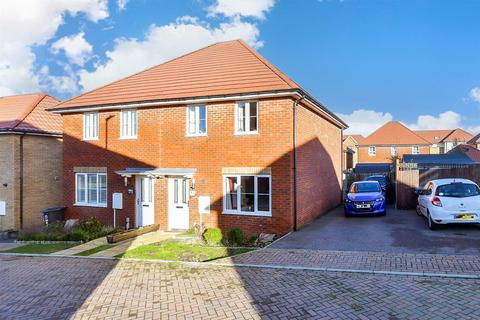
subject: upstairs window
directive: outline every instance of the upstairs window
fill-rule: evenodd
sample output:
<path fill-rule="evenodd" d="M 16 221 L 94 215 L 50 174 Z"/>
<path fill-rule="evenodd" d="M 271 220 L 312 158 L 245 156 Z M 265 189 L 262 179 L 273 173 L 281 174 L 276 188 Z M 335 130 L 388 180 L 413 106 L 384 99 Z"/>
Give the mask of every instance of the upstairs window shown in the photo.
<path fill-rule="evenodd" d="M 98 140 L 99 134 L 99 116 L 97 112 L 91 112 L 89 113 L 84 113 L 84 123 L 83 132 L 84 132 L 83 136 L 84 140 Z"/>
<path fill-rule="evenodd" d="M 416 155 L 419 154 L 420 154 L 419 146 L 412 146 L 412 154 Z"/>
<path fill-rule="evenodd" d="M 396 146 L 392 146 L 391 149 L 391 155 L 393 156 L 397 156 L 397 148 Z"/>
<path fill-rule="evenodd" d="M 236 134 L 254 134 L 258 133 L 258 102 L 241 102 L 236 105 L 236 119 L 235 130 Z"/>
<path fill-rule="evenodd" d="M 120 135 L 121 139 L 133 139 L 137 138 L 138 125 L 137 114 L 137 110 L 122 110 L 120 114 L 120 125 L 121 131 Z"/>
<path fill-rule="evenodd" d="M 203 136 L 207 135 L 207 111 L 206 106 L 191 106 L 187 108 L 187 136 Z"/>
<path fill-rule="evenodd" d="M 368 150 L 368 155 L 371 156 L 375 156 L 376 154 L 376 147 L 374 146 L 370 146 Z"/>
<path fill-rule="evenodd" d="M 78 205 L 100 207 L 107 207 L 107 177 L 105 173 L 76 173 L 76 199 L 75 204 Z"/>

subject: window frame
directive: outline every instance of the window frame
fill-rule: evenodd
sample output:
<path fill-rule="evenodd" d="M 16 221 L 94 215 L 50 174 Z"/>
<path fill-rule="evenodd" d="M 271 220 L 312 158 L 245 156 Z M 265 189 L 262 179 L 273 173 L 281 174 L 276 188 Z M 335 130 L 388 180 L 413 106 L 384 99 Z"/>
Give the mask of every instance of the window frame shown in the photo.
<path fill-rule="evenodd" d="M 98 141 L 99 139 L 99 113 L 97 112 L 87 112 L 83 113 L 83 140 L 86 141 Z M 93 116 L 95 121 L 94 120 L 94 124 L 96 127 L 96 133 L 94 129 L 94 132 L 97 134 L 94 136 L 87 135 L 87 120 L 89 116 Z"/>
<path fill-rule="evenodd" d="M 376 146 L 369 146 L 368 149 L 368 155 L 371 156 L 376 156 Z M 373 152 L 370 151 L 374 150 L 373 151 Z"/>
<path fill-rule="evenodd" d="M 138 110 L 136 109 L 126 109 L 120 111 L 120 139 L 122 140 L 137 139 L 138 137 Z M 134 114 L 134 121 L 135 119 L 134 126 L 129 130 L 132 132 L 134 128 L 135 135 L 126 135 L 124 131 L 124 123 L 126 115 L 133 112 Z M 127 119 L 129 119 L 128 116 Z"/>
<path fill-rule="evenodd" d="M 235 127 L 234 134 L 237 135 L 255 135 L 259 134 L 259 101 L 255 100 L 251 100 L 247 101 L 240 101 L 236 102 L 234 110 L 235 115 L 234 116 L 234 129 Z M 256 116 L 256 130 L 253 131 L 251 130 L 246 131 L 247 125 L 250 130 L 250 121 L 246 121 L 245 124 L 245 131 L 240 131 L 238 126 L 239 116 L 238 111 L 239 113 L 239 105 L 242 104 L 248 105 L 248 108 L 245 109 L 246 111 L 245 119 L 250 119 L 250 103 L 256 103 L 256 107 L 257 111 Z M 248 111 L 248 117 L 247 114 L 247 109 Z"/>
<path fill-rule="evenodd" d="M 420 154 L 420 146 L 416 145 L 413 145 L 412 148 L 412 153 L 413 155 L 417 155 Z"/>
<path fill-rule="evenodd" d="M 75 175 L 75 201 L 74 206 L 96 207 L 105 208 L 108 206 L 108 180 L 107 173 L 77 172 Z M 89 203 L 89 198 L 88 177 L 90 175 L 96 175 L 96 203 Z M 85 186 L 85 190 L 84 199 L 83 203 L 78 201 L 78 176 L 84 176 Z M 105 203 L 99 202 L 100 196 L 100 176 L 105 176 L 105 191 L 106 195 L 105 199 Z"/>
<path fill-rule="evenodd" d="M 261 174 L 257 175 L 253 174 L 225 174 L 222 176 L 223 192 L 223 207 L 222 214 L 226 214 L 246 216 L 251 216 L 272 217 L 272 176 L 270 175 Z M 250 177 L 254 176 L 254 199 L 255 199 L 253 212 L 247 211 L 241 211 L 241 177 Z M 269 178 L 269 211 L 258 211 L 258 199 L 259 195 L 258 188 L 258 178 Z M 239 185 L 236 192 L 237 194 L 237 210 L 227 210 L 226 207 L 227 193 L 226 184 L 227 178 L 232 178 L 230 177 L 236 178 Z"/>
<path fill-rule="evenodd" d="M 395 157 L 396 156 L 398 155 L 398 147 L 396 146 L 391 146 L 391 156 Z"/>
<path fill-rule="evenodd" d="M 207 105 L 191 105 L 186 107 L 186 136 L 189 137 L 203 137 L 208 135 L 208 109 Z M 200 133 L 200 109 L 201 107 L 205 108 L 205 131 L 204 133 Z M 194 133 L 190 133 L 190 124 L 189 117 L 190 109 L 194 107 L 195 121 L 195 131 Z"/>

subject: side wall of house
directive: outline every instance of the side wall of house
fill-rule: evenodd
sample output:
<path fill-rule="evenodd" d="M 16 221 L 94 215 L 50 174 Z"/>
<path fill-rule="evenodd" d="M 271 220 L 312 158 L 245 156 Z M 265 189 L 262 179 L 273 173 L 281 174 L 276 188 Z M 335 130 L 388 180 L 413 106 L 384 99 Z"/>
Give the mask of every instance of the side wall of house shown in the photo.
<path fill-rule="evenodd" d="M 371 157 L 368 153 L 369 147 L 367 146 L 359 146 L 358 149 L 359 159 L 359 163 L 392 163 L 391 146 L 376 146 L 376 155 Z M 405 154 L 412 154 L 412 146 L 397 146 L 397 154 L 400 158 Z M 430 154 L 430 147 L 424 145 L 419 147 L 420 154 Z"/>
<path fill-rule="evenodd" d="M 57 207 L 63 205 L 63 188 L 62 139 L 56 137 L 44 136 L 26 135 L 23 142 L 24 150 L 24 184 L 23 227 L 26 230 L 40 229 L 43 224 L 42 209 L 50 207 Z"/>
<path fill-rule="evenodd" d="M 19 166 L 17 165 L 19 162 L 19 136 L 12 134 L 2 134 L 0 137 L 0 201 L 5 202 L 6 208 L 5 216 L 0 216 L 0 231 L 13 230 L 18 230 L 20 226 L 19 219 L 19 186 L 18 182 L 19 172 Z"/>
<path fill-rule="evenodd" d="M 297 214 L 298 227 L 304 226 L 317 217 L 340 204 L 341 200 L 342 170 L 342 130 L 307 107 L 299 106 L 297 109 L 297 182 L 298 192 L 297 197 L 298 201 Z"/>

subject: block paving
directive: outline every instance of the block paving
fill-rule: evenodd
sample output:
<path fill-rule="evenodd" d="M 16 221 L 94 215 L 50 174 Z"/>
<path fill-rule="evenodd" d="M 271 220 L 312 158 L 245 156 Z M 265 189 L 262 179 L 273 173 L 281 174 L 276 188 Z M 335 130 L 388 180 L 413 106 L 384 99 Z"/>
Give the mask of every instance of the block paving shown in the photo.
<path fill-rule="evenodd" d="M 469 319 L 480 318 L 480 280 L 414 277 L 257 268 L 212 267 L 189 268 L 174 264 L 77 258 L 0 256 L 0 319 Z"/>

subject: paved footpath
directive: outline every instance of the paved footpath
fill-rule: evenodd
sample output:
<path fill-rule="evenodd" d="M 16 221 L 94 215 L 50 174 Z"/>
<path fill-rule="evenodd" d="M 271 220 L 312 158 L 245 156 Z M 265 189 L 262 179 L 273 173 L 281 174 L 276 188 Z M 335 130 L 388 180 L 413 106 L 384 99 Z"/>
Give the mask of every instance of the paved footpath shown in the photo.
<path fill-rule="evenodd" d="M 0 319 L 309 319 L 480 319 L 480 280 L 413 277 L 273 269 L 216 267 L 190 268 L 158 263 L 77 258 L 0 256 Z"/>
<path fill-rule="evenodd" d="M 474 255 L 452 255 L 430 254 L 406 254 L 374 252 L 337 251 L 319 250 L 293 249 L 284 249 L 267 248 L 255 251 L 234 257 L 217 260 L 214 262 L 230 264 L 234 263 L 260 266 L 265 265 L 275 266 L 315 268 L 344 269 L 370 271 L 383 271 L 392 272 L 448 274 L 453 275 L 480 276 L 480 256 Z"/>

